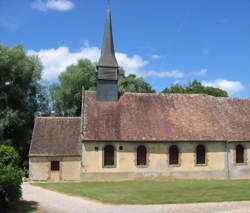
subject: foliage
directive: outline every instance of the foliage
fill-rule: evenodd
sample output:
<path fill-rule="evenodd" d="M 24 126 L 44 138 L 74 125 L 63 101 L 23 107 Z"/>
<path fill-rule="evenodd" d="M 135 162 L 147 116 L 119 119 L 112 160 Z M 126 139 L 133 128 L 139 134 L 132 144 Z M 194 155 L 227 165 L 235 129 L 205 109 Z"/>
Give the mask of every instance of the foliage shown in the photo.
<path fill-rule="evenodd" d="M 11 204 L 17 201 L 18 201 L 21 196 L 21 189 L 22 177 L 23 173 L 21 169 L 18 167 L 19 157 L 18 153 L 14 150 L 14 148 L 10 146 L 0 145 L 0 209 L 4 209 Z"/>
<path fill-rule="evenodd" d="M 67 67 L 66 71 L 61 73 L 59 76 L 59 83 L 55 83 L 51 85 L 50 92 L 51 92 L 52 104 L 55 115 L 62 116 L 69 116 L 80 115 L 81 105 L 82 88 L 89 90 L 95 90 L 96 86 L 96 81 L 95 66 L 88 60 L 79 60 L 77 64 Z"/>
<path fill-rule="evenodd" d="M 85 197 L 106 203 L 119 204 L 157 204 L 180 203 L 212 202 L 233 201 L 237 201 L 250 200 L 250 180 L 231 180 L 167 180 L 155 181 L 151 180 L 145 181 L 125 181 L 101 182 L 57 183 L 36 183 L 32 185 L 43 187 L 43 188 L 68 194 L 72 195 Z"/>
<path fill-rule="evenodd" d="M 95 65 L 85 58 L 84 60 L 80 59 L 76 65 L 72 65 L 66 68 L 64 72 L 60 74 L 59 79 L 59 83 L 55 83 L 51 85 L 50 90 L 54 115 L 61 116 L 80 116 L 81 104 L 82 87 L 86 90 L 96 90 L 96 70 Z M 119 69 L 119 80 L 118 82 L 120 94 L 127 92 L 155 92 L 148 83 L 145 82 L 143 78 L 138 78 L 134 75 L 130 75 L 126 77 L 123 69 Z"/>
<path fill-rule="evenodd" d="M 221 89 L 212 87 L 204 86 L 199 82 L 195 80 L 188 83 L 187 85 L 183 86 L 176 84 L 172 85 L 170 88 L 166 88 L 161 92 L 164 93 L 178 93 L 195 94 L 207 94 L 212 96 L 221 97 L 228 97 L 228 93 L 225 91 Z"/>
<path fill-rule="evenodd" d="M 35 114 L 38 111 L 42 112 L 46 107 L 47 103 L 42 100 L 43 96 L 41 92 L 43 89 L 40 84 L 42 66 L 37 58 L 32 56 L 27 56 L 21 45 L 17 45 L 13 47 L 8 47 L 0 44 L 0 144 L 11 145 L 15 147 L 22 157 L 23 159 L 27 156 Z"/>
<path fill-rule="evenodd" d="M 153 90 L 150 84 L 144 81 L 145 80 L 141 77 L 136 77 L 136 75 L 131 74 L 127 76 L 125 76 L 125 73 L 123 69 L 121 69 L 123 68 L 119 69 L 119 82 L 118 80 L 119 93 L 122 94 L 126 92 L 130 92 L 147 93 L 155 93 L 155 90 Z"/>

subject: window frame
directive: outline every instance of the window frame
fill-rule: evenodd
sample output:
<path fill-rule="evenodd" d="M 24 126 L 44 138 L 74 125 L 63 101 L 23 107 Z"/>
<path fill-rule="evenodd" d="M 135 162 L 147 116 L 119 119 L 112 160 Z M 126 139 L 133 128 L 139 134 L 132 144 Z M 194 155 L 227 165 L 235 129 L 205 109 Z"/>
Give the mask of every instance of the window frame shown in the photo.
<path fill-rule="evenodd" d="M 169 144 L 168 151 L 168 165 L 171 167 L 180 167 L 181 165 L 181 152 L 179 146 L 176 144 L 171 144 L 170 146 Z M 170 153 L 170 148 L 174 146 L 176 146 L 178 151 L 178 163 L 176 164 L 171 164 L 170 161 L 171 154 Z"/>
<path fill-rule="evenodd" d="M 110 144 L 107 144 L 103 146 L 102 153 L 103 153 L 102 156 L 103 154 L 102 161 L 102 167 L 105 168 L 116 168 L 116 147 L 114 145 Z M 113 154 L 114 154 L 113 158 L 114 164 L 112 165 L 105 165 L 105 148 L 107 147 L 109 146 L 113 147 Z"/>
<path fill-rule="evenodd" d="M 53 172 L 59 172 L 61 169 L 60 161 L 58 160 L 51 160 L 50 163 L 50 171 Z M 53 163 L 57 163 L 59 164 L 55 166 L 54 164 L 53 166 Z"/>
<path fill-rule="evenodd" d="M 207 166 L 208 164 L 207 154 L 207 150 L 206 146 L 202 144 L 198 144 L 195 149 L 195 157 L 194 162 L 195 160 L 195 166 L 199 166 L 202 167 L 203 166 Z M 198 159 L 197 150 L 199 146 L 202 146 L 204 149 L 204 154 L 205 156 L 204 157 L 205 163 L 198 163 L 197 161 Z"/>
<path fill-rule="evenodd" d="M 234 164 L 237 166 L 247 165 L 248 163 L 247 154 L 247 150 L 245 146 L 241 143 L 237 143 L 235 146 L 234 153 Z M 240 146 L 243 148 L 243 157 L 242 155 L 243 159 L 243 162 L 239 162 L 238 164 L 237 159 L 237 147 Z"/>
<path fill-rule="evenodd" d="M 135 163 L 138 168 L 147 168 L 149 165 L 149 149 L 146 145 L 142 144 L 141 144 L 137 146 L 135 152 L 136 157 L 135 158 Z M 141 148 L 139 147 L 144 147 L 146 151 L 146 160 L 145 165 L 138 165 L 138 148 Z"/>

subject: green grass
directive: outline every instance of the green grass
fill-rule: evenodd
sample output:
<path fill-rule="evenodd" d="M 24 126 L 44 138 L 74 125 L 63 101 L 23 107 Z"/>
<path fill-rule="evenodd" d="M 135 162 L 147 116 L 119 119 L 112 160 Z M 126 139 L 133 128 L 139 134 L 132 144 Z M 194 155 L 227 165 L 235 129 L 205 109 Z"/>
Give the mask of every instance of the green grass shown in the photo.
<path fill-rule="evenodd" d="M 7 212 L 10 213 L 42 213 L 42 211 L 38 209 L 37 203 L 33 202 L 26 201 L 22 200 L 21 200 L 15 204 L 11 206 L 10 207 Z"/>
<path fill-rule="evenodd" d="M 159 181 L 148 180 L 144 181 L 132 181 L 110 182 L 86 182 L 54 183 L 35 183 L 32 185 L 42 187 L 51 190 L 92 199 L 106 203 L 119 204 L 160 204 L 183 203 L 206 202 L 237 201 L 250 200 L 250 180 L 175 180 Z"/>

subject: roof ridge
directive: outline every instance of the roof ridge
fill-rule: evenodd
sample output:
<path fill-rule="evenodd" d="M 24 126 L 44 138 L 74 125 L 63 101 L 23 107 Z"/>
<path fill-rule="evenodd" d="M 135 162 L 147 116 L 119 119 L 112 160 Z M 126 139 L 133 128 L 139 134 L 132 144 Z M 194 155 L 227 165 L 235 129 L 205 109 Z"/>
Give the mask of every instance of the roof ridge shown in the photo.
<path fill-rule="evenodd" d="M 129 95 L 142 96 L 140 95 L 149 96 L 160 96 L 158 95 L 167 96 L 205 96 L 218 99 L 237 100 L 250 100 L 250 98 L 238 97 L 218 97 L 207 94 L 201 93 L 196 94 L 180 93 L 138 93 L 130 92 L 126 92 L 121 96 L 125 95 Z"/>
<path fill-rule="evenodd" d="M 205 96 L 217 99 L 235 100 L 249 100 L 250 102 L 250 97 L 218 97 L 206 94 L 201 93 L 197 94 L 178 93 L 142 93 L 130 92 L 126 92 L 121 95 L 121 97 L 122 97 L 126 95 L 143 96 Z M 83 91 L 86 93 L 96 93 L 96 91 L 88 90 Z"/>
<path fill-rule="evenodd" d="M 39 118 L 50 119 L 81 119 L 81 117 L 80 116 L 76 117 L 56 117 L 42 116 L 38 116 L 35 118 Z"/>

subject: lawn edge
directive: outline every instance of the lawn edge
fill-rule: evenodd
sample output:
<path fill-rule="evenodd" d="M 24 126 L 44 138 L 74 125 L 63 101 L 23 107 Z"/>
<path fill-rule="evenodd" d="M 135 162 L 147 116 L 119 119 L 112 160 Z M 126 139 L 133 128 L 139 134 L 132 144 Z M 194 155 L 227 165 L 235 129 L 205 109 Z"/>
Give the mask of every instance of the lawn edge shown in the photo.
<path fill-rule="evenodd" d="M 144 206 L 151 205 L 168 205 L 185 204 L 196 204 L 203 203 L 201 204 L 208 203 L 220 203 L 231 202 L 229 203 L 236 202 L 249 202 L 250 200 L 250 199 L 229 200 L 217 201 L 207 201 L 189 202 L 183 202 L 159 203 L 146 203 L 148 204 L 142 203 L 132 203 L 134 204 L 128 203 L 112 203 L 99 200 L 93 199 L 88 197 L 75 195 L 70 193 L 61 192 L 56 190 L 44 188 L 43 187 L 38 185 L 33 185 L 36 184 L 53 184 L 53 182 L 44 182 L 34 183 L 35 182 L 31 183 L 30 184 L 35 187 L 39 187 L 43 189 L 66 195 L 76 197 L 90 201 L 98 203 L 104 205 L 111 205 L 122 206 L 120 205 L 126 206 L 133 205 L 146 205 Z M 71 182 L 66 182 L 69 183 Z M 111 180 L 110 182 L 112 182 Z M 55 182 L 54 184 L 56 184 Z"/>

